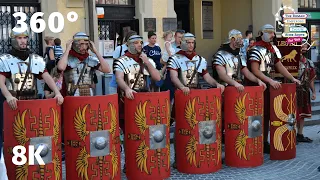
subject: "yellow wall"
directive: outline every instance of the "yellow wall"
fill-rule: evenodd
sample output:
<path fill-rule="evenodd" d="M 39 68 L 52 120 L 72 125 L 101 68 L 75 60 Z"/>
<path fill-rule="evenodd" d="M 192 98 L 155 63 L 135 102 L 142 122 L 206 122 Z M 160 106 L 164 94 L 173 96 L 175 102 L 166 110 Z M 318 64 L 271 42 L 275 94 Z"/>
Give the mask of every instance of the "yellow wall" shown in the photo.
<path fill-rule="evenodd" d="M 163 18 L 176 18 L 176 14 L 174 10 L 174 0 L 138 0 L 140 1 L 136 1 L 136 16 L 137 16 L 139 20 L 139 24 L 140 34 L 143 38 L 145 42 L 149 41 L 147 36 L 148 32 L 144 32 L 144 18 L 156 18 L 156 26 L 157 42 L 162 49 L 164 48 L 164 40 L 162 39 L 163 33 L 163 21 L 162 23 Z"/>
<path fill-rule="evenodd" d="M 276 1 L 274 0 L 252 0 L 252 9 L 253 27 L 253 35 L 256 36 L 258 35 L 258 31 L 260 30 L 262 26 L 266 24 L 270 24 L 275 26 L 275 19 L 274 15 L 278 9 L 276 11 L 276 8 L 273 8 L 273 1 Z"/>
<path fill-rule="evenodd" d="M 245 32 L 252 23 L 252 0 L 222 0 L 221 3 L 221 32 L 222 40 L 226 39 L 228 35 L 228 32 L 232 29 L 236 29 L 242 32 L 244 38 L 245 36 Z"/>
<path fill-rule="evenodd" d="M 74 34 L 80 31 L 88 33 L 86 30 L 87 29 L 86 16 L 88 19 L 88 15 L 86 13 L 85 5 L 84 1 L 78 1 L 74 3 L 70 3 L 70 1 L 66 0 L 55 0 L 57 1 L 49 0 L 41 0 L 41 9 L 43 13 L 44 11 L 44 18 L 46 23 L 51 12 L 59 12 L 63 15 L 64 19 L 64 28 L 62 32 L 58 33 L 52 33 L 48 27 L 48 25 L 43 33 L 43 37 L 48 36 L 52 36 L 58 38 L 60 38 L 62 42 L 62 47 L 65 48 L 65 45 L 68 40 L 71 39 Z M 77 12 L 78 16 L 78 20 L 77 21 L 72 23 L 67 20 L 67 14 L 72 11 Z M 45 48 L 45 42 L 43 42 L 44 46 Z"/>
<path fill-rule="evenodd" d="M 191 32 L 195 34 L 197 43 L 197 50 L 196 48 L 197 53 L 207 59 L 208 65 L 211 64 L 211 59 L 213 55 L 220 46 L 221 44 L 221 1 L 224 1 L 222 0 L 212 0 L 213 2 L 213 29 L 214 33 L 213 38 L 215 39 L 203 39 L 202 36 L 202 0 L 192 0 L 190 4 L 191 13 L 190 16 Z"/>

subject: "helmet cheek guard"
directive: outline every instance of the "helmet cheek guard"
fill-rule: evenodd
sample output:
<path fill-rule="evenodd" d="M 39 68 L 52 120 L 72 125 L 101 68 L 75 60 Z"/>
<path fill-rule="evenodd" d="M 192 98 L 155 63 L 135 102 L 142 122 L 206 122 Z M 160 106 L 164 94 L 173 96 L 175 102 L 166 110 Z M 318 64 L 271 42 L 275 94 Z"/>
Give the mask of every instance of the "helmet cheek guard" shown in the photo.
<path fill-rule="evenodd" d="M 88 41 L 90 40 L 88 35 L 82 32 L 77 32 L 79 33 L 76 33 L 73 37 L 72 49 L 79 53 L 80 53 L 80 45 L 79 41 L 82 40 Z M 89 47 L 88 48 L 89 50 Z"/>
<path fill-rule="evenodd" d="M 29 34 L 27 30 L 23 32 L 19 33 L 20 32 L 16 32 L 12 30 L 11 31 L 10 36 L 10 40 L 11 46 L 15 49 L 20 50 L 24 50 L 22 49 L 21 49 L 17 40 L 16 41 L 16 37 L 21 36 L 29 37 Z"/>
<path fill-rule="evenodd" d="M 137 54 L 138 52 L 135 47 L 134 43 L 137 41 L 140 41 L 141 44 L 143 44 L 143 38 L 141 36 L 137 35 L 134 35 L 130 36 L 127 42 L 128 50 L 131 54 Z"/>
<path fill-rule="evenodd" d="M 196 38 L 193 34 L 189 33 L 187 33 L 183 35 L 181 42 L 181 50 L 186 51 L 188 51 L 188 45 L 187 41 L 190 40 L 194 40 L 194 51 L 196 48 L 196 41 L 195 37 Z"/>

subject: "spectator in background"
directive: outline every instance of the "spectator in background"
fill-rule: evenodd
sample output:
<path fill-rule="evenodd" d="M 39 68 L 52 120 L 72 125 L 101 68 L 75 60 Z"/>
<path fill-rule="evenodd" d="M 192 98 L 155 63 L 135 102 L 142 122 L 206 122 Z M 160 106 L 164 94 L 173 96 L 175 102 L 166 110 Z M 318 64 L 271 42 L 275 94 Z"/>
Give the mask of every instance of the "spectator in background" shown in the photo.
<path fill-rule="evenodd" d="M 59 59 L 60 59 L 63 53 L 63 48 L 61 46 L 61 40 L 58 38 L 57 37 L 54 41 L 55 46 L 54 47 L 54 56 L 57 62 Z"/>
<path fill-rule="evenodd" d="M 249 46 L 247 48 L 247 52 L 250 48 L 251 47 L 252 47 L 256 41 L 254 40 L 256 39 L 252 38 L 249 40 Z"/>
<path fill-rule="evenodd" d="M 156 45 L 157 37 L 156 33 L 152 31 L 148 32 L 148 45 L 144 46 L 143 49 L 143 50 L 149 58 L 153 59 L 153 60 L 156 64 L 156 69 L 160 71 L 162 78 L 165 70 L 165 68 L 163 68 L 163 64 L 161 62 L 161 49 L 160 47 Z M 152 82 L 152 87 L 155 87 L 154 91 L 159 91 L 163 83 L 163 80 L 161 80 L 157 82 Z"/>
<path fill-rule="evenodd" d="M 114 52 L 113 53 L 113 59 L 116 59 L 124 55 L 125 53 L 128 49 L 127 44 L 126 44 L 128 39 L 129 39 L 130 36 L 138 34 L 134 31 L 129 31 L 126 36 L 124 40 L 125 41 L 124 44 L 121 45 L 116 47 Z M 114 73 L 112 76 L 112 78 L 109 84 L 110 89 L 112 93 L 110 94 L 116 94 L 117 92 L 117 86 L 116 77 Z"/>
<path fill-rule="evenodd" d="M 253 35 L 252 31 L 248 30 L 245 32 L 246 38 L 243 39 L 243 46 L 240 50 L 240 52 L 245 58 L 246 59 L 247 59 L 246 56 L 247 58 L 246 53 L 247 55 L 247 50 L 249 46 L 249 40 L 252 39 Z"/>
<path fill-rule="evenodd" d="M 54 81 L 58 89 L 62 95 L 63 96 L 65 96 L 65 90 L 64 90 L 61 88 L 66 86 L 62 86 L 63 81 L 62 77 L 63 75 L 63 71 L 62 73 L 58 73 L 56 69 L 55 70 L 52 75 Z M 44 89 L 45 99 L 50 99 L 55 97 L 55 93 L 51 90 L 47 84 L 45 84 Z"/>
<path fill-rule="evenodd" d="M 167 62 L 169 58 L 170 57 L 175 54 L 175 50 L 172 45 L 171 40 L 172 42 L 173 35 L 172 31 L 168 31 L 163 34 L 163 38 L 165 42 L 164 45 L 165 45 L 165 49 L 163 53 L 162 58 L 164 62 Z"/>
<path fill-rule="evenodd" d="M 176 31 L 174 36 L 175 40 L 172 44 L 173 49 L 174 47 L 175 52 L 179 52 L 177 51 L 181 50 L 181 40 L 185 32 L 184 30 L 178 30 Z"/>
<path fill-rule="evenodd" d="M 55 62 L 54 49 L 53 50 L 54 46 L 54 37 L 48 36 L 47 35 L 44 39 L 46 43 L 47 46 L 46 47 L 44 57 L 45 58 L 47 71 L 52 75 L 52 71 L 55 66 Z"/>

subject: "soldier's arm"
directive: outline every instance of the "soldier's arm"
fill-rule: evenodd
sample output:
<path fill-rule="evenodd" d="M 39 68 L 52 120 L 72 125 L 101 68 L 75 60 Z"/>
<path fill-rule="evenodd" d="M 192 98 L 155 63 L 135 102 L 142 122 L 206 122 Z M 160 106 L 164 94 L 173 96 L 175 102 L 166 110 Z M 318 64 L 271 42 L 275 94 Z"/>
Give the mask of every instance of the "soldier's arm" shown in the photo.
<path fill-rule="evenodd" d="M 295 79 L 288 71 L 279 60 L 275 65 L 275 67 L 278 71 L 278 72 L 288 79 L 292 81 L 296 80 Z"/>
<path fill-rule="evenodd" d="M 104 61 L 104 59 L 98 51 L 96 54 L 96 55 L 99 60 L 100 64 L 99 68 L 97 69 L 100 71 L 104 73 L 110 73 L 111 71 L 111 69 L 109 65 L 105 59 Z"/>
<path fill-rule="evenodd" d="M 147 56 L 145 55 L 147 54 L 142 53 L 140 56 L 140 57 L 143 61 L 147 68 L 149 73 L 150 73 L 151 77 L 154 81 L 160 81 L 161 79 L 160 73 L 150 62 Z"/>
<path fill-rule="evenodd" d="M 247 67 L 245 67 L 241 69 L 241 73 L 249 80 L 256 83 L 259 83 L 259 79 L 252 73 L 249 71 Z"/>
<path fill-rule="evenodd" d="M 132 89 L 125 83 L 124 78 L 124 73 L 120 71 L 115 71 L 116 79 L 117 84 L 121 90 L 126 91 L 128 89 Z"/>
<path fill-rule="evenodd" d="M 185 87 L 181 82 L 178 77 L 178 72 L 175 70 L 170 70 L 170 77 L 172 82 L 175 86 L 176 88 L 181 89 Z"/>
<path fill-rule="evenodd" d="M 260 68 L 260 63 L 259 65 L 258 61 L 252 61 L 251 64 L 251 68 L 252 72 L 255 76 L 261 80 L 266 83 L 270 83 L 269 84 L 273 82 L 274 81 L 270 78 L 266 76 L 261 72 L 259 68 Z"/>
<path fill-rule="evenodd" d="M 13 97 L 12 95 L 8 90 L 6 85 L 5 84 L 6 77 L 4 75 L 0 74 L 0 88 L 3 95 L 7 100 Z"/>
<path fill-rule="evenodd" d="M 67 45 L 66 49 L 61 58 L 59 61 L 57 66 L 60 71 L 65 71 L 66 67 L 67 67 L 68 61 L 69 52 L 71 49 L 73 40 L 69 40 L 67 44 Z"/>
<path fill-rule="evenodd" d="M 203 75 L 204 80 L 208 83 L 213 86 L 217 86 L 219 84 L 215 79 L 211 77 L 209 73 L 207 73 Z"/>
<path fill-rule="evenodd" d="M 231 78 L 226 74 L 226 70 L 224 66 L 218 65 L 215 66 L 217 72 L 220 79 L 230 85 L 235 86 L 239 83 L 237 82 Z"/>

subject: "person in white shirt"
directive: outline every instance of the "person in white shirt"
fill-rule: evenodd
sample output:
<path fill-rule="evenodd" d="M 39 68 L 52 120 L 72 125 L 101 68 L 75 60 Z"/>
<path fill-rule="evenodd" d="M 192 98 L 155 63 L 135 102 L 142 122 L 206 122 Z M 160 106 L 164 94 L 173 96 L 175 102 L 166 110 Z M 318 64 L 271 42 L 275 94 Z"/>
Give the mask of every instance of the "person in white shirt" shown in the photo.
<path fill-rule="evenodd" d="M 184 30 L 178 30 L 176 31 L 174 36 L 175 40 L 172 44 L 172 46 L 175 50 L 175 52 L 177 52 L 181 50 L 181 40 L 185 32 Z"/>
<path fill-rule="evenodd" d="M 5 167 L 4 156 L 2 150 L 2 148 L 0 148 L 0 180 L 8 180 L 6 166 Z M 1 138 L 0 141 L 2 141 Z"/>

